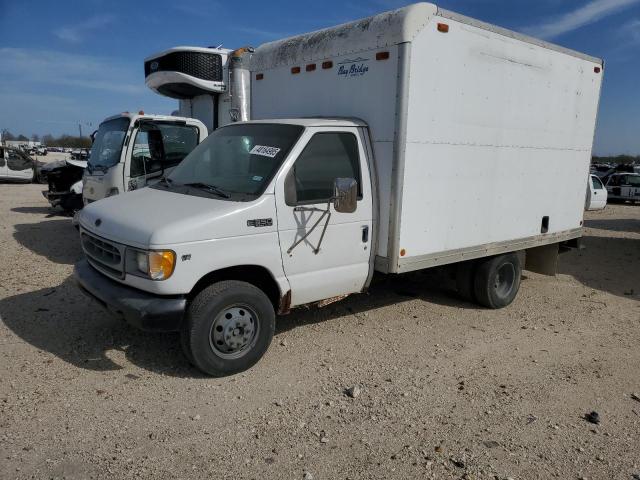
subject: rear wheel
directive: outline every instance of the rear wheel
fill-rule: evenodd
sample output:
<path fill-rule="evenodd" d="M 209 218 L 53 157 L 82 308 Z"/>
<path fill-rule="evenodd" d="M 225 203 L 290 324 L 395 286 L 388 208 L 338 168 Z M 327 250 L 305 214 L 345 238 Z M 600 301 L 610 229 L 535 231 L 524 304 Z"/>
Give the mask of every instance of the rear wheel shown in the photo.
<path fill-rule="evenodd" d="M 519 290 L 522 268 L 519 255 L 515 253 L 510 253 L 485 259 L 479 263 L 474 278 L 474 291 L 477 302 L 488 308 L 496 309 L 504 307 L 512 303 Z"/>
<path fill-rule="evenodd" d="M 226 376 L 246 370 L 259 361 L 270 345 L 275 329 L 275 312 L 269 298 L 258 288 L 248 283 L 239 281 L 222 281 L 206 288 L 195 297 L 187 312 L 186 324 L 181 339 L 183 350 L 189 361 L 203 372 L 213 376 Z"/>

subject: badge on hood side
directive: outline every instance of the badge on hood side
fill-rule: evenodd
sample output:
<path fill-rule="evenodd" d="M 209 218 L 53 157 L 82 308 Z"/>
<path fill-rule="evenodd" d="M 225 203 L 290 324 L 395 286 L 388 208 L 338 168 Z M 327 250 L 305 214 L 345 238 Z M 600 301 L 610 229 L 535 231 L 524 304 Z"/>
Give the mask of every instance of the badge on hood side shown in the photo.
<path fill-rule="evenodd" d="M 101 225 L 102 221 L 102 220 L 98 218 L 98 219 L 95 220 L 94 224 L 97 228 L 98 227 Z"/>

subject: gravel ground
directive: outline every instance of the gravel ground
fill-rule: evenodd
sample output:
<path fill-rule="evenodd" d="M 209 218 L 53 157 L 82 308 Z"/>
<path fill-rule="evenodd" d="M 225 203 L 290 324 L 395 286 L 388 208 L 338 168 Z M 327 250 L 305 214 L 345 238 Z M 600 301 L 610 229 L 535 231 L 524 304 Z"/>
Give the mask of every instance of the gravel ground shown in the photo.
<path fill-rule="evenodd" d="M 40 192 L 44 185 L 2 185 L 0 196 L 0 478 L 154 478 L 357 479 L 361 478 L 512 479 L 631 479 L 640 474 L 640 401 L 631 396 L 640 392 L 640 206 L 610 205 L 603 212 L 587 213 L 584 251 L 563 254 L 555 279 L 525 272 L 519 296 L 511 307 L 492 312 L 458 300 L 440 271 L 378 281 L 369 292 L 319 310 L 302 310 L 280 319 L 271 349 L 259 364 L 244 374 L 222 379 L 204 378 L 183 359 L 175 334 L 144 334 L 112 318 L 77 290 L 71 278 L 72 264 L 82 256 L 71 220 L 51 212 Z M 583 415 L 597 410 L 601 423 L 590 424 Z M 351 397 L 343 390 L 356 386 L 360 389 Z"/>

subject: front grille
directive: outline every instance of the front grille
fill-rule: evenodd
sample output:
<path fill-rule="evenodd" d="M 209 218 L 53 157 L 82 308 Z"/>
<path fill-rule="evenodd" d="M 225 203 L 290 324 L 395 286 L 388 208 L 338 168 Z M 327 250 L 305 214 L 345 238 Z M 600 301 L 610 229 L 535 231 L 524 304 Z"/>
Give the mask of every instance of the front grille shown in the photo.
<path fill-rule="evenodd" d="M 220 54 L 201 52 L 180 51 L 176 52 L 171 52 L 163 56 L 148 61 L 144 63 L 145 74 L 145 78 L 151 74 L 162 71 L 174 71 L 183 73 L 204 80 L 221 82 L 223 77 L 223 73 L 222 58 Z"/>
<path fill-rule="evenodd" d="M 82 246 L 84 251 L 87 256 L 90 263 L 96 268 L 111 276 L 118 278 L 124 278 L 124 246 L 111 242 L 105 240 L 84 232 L 81 235 Z"/>

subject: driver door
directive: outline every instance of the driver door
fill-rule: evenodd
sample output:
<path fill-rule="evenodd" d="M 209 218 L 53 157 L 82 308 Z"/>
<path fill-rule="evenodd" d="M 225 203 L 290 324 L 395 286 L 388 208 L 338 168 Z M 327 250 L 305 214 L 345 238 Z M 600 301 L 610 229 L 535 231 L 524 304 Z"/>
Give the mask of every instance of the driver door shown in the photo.
<path fill-rule="evenodd" d="M 276 182 L 276 203 L 278 215 L 278 231 L 284 271 L 290 284 L 292 293 L 292 306 L 303 304 L 361 291 L 368 277 L 371 254 L 372 203 L 371 184 L 366 158 L 358 128 L 317 128 L 308 128 L 282 170 Z M 358 200 L 355 213 L 337 213 L 329 199 L 333 194 L 333 183 L 336 178 L 354 178 L 358 183 Z M 295 201 L 285 191 L 295 189 Z M 310 235 L 296 245 L 306 234 Z M 322 214 L 328 209 L 329 214 Z"/>
<path fill-rule="evenodd" d="M 135 138 L 129 159 L 128 178 L 126 185 L 126 191 L 139 189 L 147 185 L 155 178 L 159 179 L 163 173 L 163 166 L 164 150 L 161 132 L 158 130 L 144 130 L 140 129 L 135 133 Z"/>
<path fill-rule="evenodd" d="M 588 210 L 600 210 L 605 208 L 607 199 L 607 191 L 597 176 L 591 174 L 590 179 L 590 195 L 588 207 Z"/>
<path fill-rule="evenodd" d="M 163 175 L 167 175 L 176 166 L 198 145 L 200 133 L 198 127 L 188 124 L 181 124 L 157 122 L 151 125 L 143 124 L 137 129 L 131 151 L 128 171 L 127 190 L 134 190 L 157 182 Z"/>

